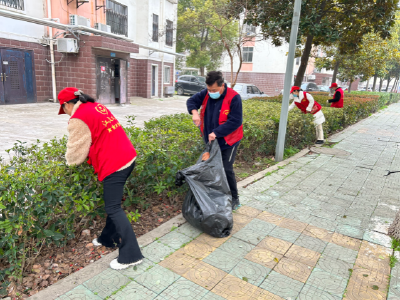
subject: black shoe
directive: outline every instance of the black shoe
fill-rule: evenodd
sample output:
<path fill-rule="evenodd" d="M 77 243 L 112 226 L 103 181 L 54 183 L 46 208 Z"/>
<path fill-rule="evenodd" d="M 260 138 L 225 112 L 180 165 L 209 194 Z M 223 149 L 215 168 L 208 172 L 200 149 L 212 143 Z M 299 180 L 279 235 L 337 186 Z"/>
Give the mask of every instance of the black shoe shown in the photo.
<path fill-rule="evenodd" d="M 316 144 L 324 144 L 324 140 L 318 140 L 317 139 Z"/>
<path fill-rule="evenodd" d="M 237 199 L 233 198 L 232 201 L 232 211 L 237 210 L 241 205 L 238 198 Z"/>

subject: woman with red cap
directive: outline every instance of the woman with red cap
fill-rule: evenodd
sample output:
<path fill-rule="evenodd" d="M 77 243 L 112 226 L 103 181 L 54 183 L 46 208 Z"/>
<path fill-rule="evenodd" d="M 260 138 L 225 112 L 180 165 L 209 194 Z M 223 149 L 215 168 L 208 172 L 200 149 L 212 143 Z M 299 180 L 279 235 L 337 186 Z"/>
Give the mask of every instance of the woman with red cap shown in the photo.
<path fill-rule="evenodd" d="M 94 99 L 75 88 L 62 89 L 58 96 L 60 107 L 59 114 L 67 114 L 71 116 L 68 126 L 69 135 L 66 154 L 67 165 L 80 165 L 88 158 L 88 163 L 93 166 L 99 180 L 103 181 L 105 209 L 107 215 L 106 224 L 100 236 L 92 241 L 95 246 L 114 247 L 116 244 L 119 248 L 119 257 L 110 262 L 110 267 L 117 270 L 124 269 L 142 262 L 143 257 L 131 225 L 125 213 L 121 208 L 124 186 L 135 166 L 136 152 L 132 144 L 118 121 L 104 105 L 96 103 Z"/>
<path fill-rule="evenodd" d="M 294 100 L 289 107 L 290 112 L 296 105 L 304 114 L 308 113 L 313 114 L 314 118 L 314 122 L 316 130 L 316 134 L 317 138 L 316 144 L 323 144 L 324 142 L 323 126 L 321 125 L 326 121 L 323 112 L 322 114 L 321 105 L 316 101 L 315 101 L 311 94 L 304 92 L 297 86 L 293 86 L 290 92 L 290 98 Z"/>
<path fill-rule="evenodd" d="M 332 83 L 332 86 L 331 84 L 330 89 L 334 89 L 335 91 L 335 93 L 333 99 L 327 100 L 328 103 L 331 103 L 331 107 L 339 108 L 343 108 L 344 96 L 344 90 L 343 92 L 342 88 L 338 87 L 337 83 Z"/>

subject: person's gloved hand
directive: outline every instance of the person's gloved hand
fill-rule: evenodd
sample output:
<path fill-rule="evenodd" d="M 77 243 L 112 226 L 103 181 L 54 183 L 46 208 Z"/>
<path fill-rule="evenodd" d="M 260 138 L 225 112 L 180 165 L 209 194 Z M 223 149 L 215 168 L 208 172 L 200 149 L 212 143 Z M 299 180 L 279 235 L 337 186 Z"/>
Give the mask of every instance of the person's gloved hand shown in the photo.
<path fill-rule="evenodd" d="M 207 161 L 210 157 L 210 153 L 209 152 L 205 152 L 202 157 L 202 161 Z"/>

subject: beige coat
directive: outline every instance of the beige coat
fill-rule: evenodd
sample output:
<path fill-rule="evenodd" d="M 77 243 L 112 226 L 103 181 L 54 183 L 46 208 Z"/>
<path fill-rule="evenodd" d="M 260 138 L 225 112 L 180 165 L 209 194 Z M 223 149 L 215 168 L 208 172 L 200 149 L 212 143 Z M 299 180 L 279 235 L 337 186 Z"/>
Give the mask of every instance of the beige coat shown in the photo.
<path fill-rule="evenodd" d="M 88 126 L 83 121 L 79 119 L 75 119 L 71 118 L 69 124 L 67 128 L 69 135 L 67 145 L 66 157 L 67 165 L 71 166 L 74 165 L 79 165 L 83 163 L 87 160 L 92 142 L 91 132 Z M 79 108 L 82 102 L 78 101 L 74 106 L 71 116 L 72 117 Z M 126 165 L 117 171 L 125 169 L 132 165 L 136 158 L 135 158 Z"/>

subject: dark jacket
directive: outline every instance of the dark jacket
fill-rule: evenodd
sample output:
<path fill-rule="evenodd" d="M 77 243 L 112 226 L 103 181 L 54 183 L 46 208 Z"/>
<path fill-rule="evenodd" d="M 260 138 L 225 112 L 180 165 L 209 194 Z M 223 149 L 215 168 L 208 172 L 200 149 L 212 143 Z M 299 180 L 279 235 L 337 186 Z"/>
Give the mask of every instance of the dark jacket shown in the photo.
<path fill-rule="evenodd" d="M 338 91 L 336 91 L 334 95 L 334 98 L 329 100 L 328 99 L 329 103 L 339 102 L 338 101 L 340 100 L 341 96 L 340 92 Z"/>
<path fill-rule="evenodd" d="M 230 147 L 223 138 L 237 129 L 242 125 L 243 119 L 242 101 L 240 95 L 236 95 L 232 100 L 227 122 L 219 126 L 219 117 L 224 97 L 225 98 L 227 89 L 225 84 L 225 89 L 220 98 L 215 100 L 210 97 L 207 104 L 204 119 L 204 139 L 205 143 L 209 143 L 208 135 L 214 132 L 220 145 L 221 151 L 231 148 L 238 145 L 240 141 Z M 192 110 L 199 110 L 208 92 L 206 88 L 204 90 L 194 95 L 187 100 L 187 109 L 191 115 Z"/>

